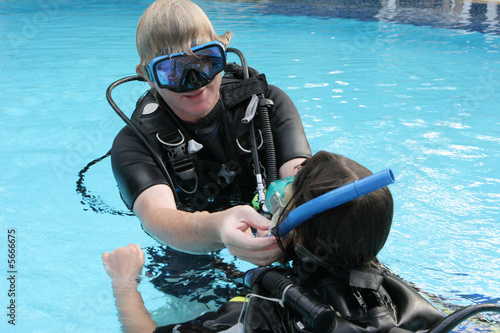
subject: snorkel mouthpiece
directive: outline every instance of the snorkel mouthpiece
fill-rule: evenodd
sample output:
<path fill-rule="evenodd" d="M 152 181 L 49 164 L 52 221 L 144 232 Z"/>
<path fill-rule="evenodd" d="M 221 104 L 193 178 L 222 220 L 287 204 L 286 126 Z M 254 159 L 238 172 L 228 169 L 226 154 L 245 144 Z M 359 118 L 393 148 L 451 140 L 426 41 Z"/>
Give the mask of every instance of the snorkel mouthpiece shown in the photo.
<path fill-rule="evenodd" d="M 279 236 L 284 237 L 295 228 L 315 215 L 365 195 L 371 192 L 387 186 L 388 185 L 394 183 L 395 179 L 393 173 L 390 169 L 379 172 L 333 190 L 315 198 L 303 204 L 290 212 L 288 216 L 282 221 L 278 228 Z M 271 233 L 276 236 L 276 229 Z"/>

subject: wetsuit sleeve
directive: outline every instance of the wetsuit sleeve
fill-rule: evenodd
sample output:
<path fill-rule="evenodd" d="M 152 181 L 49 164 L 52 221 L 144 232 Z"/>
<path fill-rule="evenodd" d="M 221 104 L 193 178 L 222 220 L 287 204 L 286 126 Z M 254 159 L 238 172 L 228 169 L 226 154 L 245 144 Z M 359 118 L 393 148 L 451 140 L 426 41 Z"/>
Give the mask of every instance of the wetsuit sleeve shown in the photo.
<path fill-rule="evenodd" d="M 295 158 L 307 158 L 311 157 L 311 151 L 298 110 L 288 95 L 283 91 L 277 87 L 270 85 L 267 97 L 273 101 L 274 107 L 271 116 L 271 125 L 273 133 L 278 168 L 288 161 Z"/>
<path fill-rule="evenodd" d="M 139 194 L 149 187 L 158 184 L 164 184 L 168 185 L 168 182 L 160 169 L 146 147 L 130 128 L 126 127 L 119 132 L 114 141 L 111 152 L 111 160 L 113 173 L 119 189 L 121 197 L 129 209 L 132 209 L 135 200 Z"/>

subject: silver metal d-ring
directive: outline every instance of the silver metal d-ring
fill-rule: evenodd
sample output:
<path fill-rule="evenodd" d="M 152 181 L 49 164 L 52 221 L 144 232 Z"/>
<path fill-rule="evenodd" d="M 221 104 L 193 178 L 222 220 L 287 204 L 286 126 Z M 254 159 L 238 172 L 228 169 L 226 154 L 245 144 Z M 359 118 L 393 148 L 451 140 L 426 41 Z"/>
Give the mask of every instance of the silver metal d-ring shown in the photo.
<path fill-rule="evenodd" d="M 196 172 L 194 174 L 195 184 L 193 188 L 193 190 L 189 191 L 185 189 L 178 185 L 177 187 L 185 193 L 188 194 L 193 194 L 197 191 L 198 183 L 198 178 Z"/>
<path fill-rule="evenodd" d="M 238 138 L 237 137 L 236 142 L 237 144 L 240 149 L 245 153 L 251 153 L 251 150 L 250 150 L 243 148 L 239 142 Z M 259 133 L 260 137 L 261 140 L 259 145 L 257 149 L 260 149 L 263 145 L 263 137 L 262 133 L 260 129 L 257 129 L 258 133 Z"/>
<path fill-rule="evenodd" d="M 168 143 L 164 141 L 159 137 L 159 133 L 156 133 L 156 136 L 159 141 L 163 144 L 169 147 L 173 147 L 178 146 L 184 143 L 185 139 L 181 131 L 178 128 L 178 133 L 180 134 L 181 138 L 179 142 L 175 143 Z"/>

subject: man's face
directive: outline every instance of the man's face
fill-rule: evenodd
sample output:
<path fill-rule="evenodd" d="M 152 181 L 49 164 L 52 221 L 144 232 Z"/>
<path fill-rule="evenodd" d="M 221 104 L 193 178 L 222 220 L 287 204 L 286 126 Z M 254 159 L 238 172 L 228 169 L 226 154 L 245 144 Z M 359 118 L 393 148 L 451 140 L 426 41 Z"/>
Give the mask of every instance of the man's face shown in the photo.
<path fill-rule="evenodd" d="M 219 73 L 212 81 L 211 83 L 199 89 L 193 91 L 182 93 L 174 92 L 167 89 L 159 88 L 157 85 L 150 82 L 151 87 L 154 87 L 176 115 L 181 119 L 188 122 L 196 122 L 203 118 L 211 112 L 217 103 L 220 95 L 219 91 L 222 79 L 222 73 Z"/>

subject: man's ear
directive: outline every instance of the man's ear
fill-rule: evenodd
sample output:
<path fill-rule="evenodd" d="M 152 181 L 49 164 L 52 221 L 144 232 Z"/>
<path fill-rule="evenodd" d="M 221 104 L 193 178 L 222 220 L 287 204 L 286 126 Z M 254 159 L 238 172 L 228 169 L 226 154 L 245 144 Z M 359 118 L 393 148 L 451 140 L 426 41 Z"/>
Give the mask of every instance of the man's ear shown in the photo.
<path fill-rule="evenodd" d="M 142 70 L 140 65 L 138 65 L 140 64 L 136 65 L 136 73 L 141 76 L 145 78 L 145 79 L 149 79 L 144 75 L 143 76 Z"/>
<path fill-rule="evenodd" d="M 143 74 L 142 71 L 142 69 L 140 65 L 136 65 L 136 73 L 146 79 L 149 84 L 151 88 L 155 88 L 155 84 L 152 82 L 150 80 L 148 76 Z"/>

